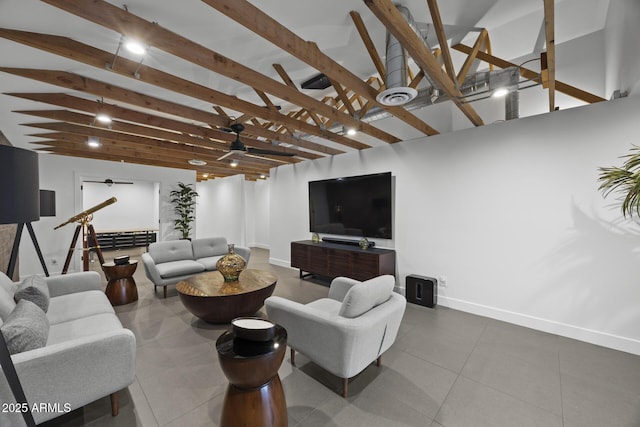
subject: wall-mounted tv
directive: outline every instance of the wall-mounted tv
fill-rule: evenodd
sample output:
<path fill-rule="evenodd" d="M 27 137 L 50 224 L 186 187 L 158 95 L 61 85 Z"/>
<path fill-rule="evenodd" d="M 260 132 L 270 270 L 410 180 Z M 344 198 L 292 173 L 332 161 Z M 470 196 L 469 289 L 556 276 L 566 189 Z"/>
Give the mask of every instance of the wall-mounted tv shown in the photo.
<path fill-rule="evenodd" d="M 351 236 L 392 239 L 392 178 L 390 172 L 382 173 L 315 181 L 309 181 L 309 195 L 310 231 L 320 233 Z"/>

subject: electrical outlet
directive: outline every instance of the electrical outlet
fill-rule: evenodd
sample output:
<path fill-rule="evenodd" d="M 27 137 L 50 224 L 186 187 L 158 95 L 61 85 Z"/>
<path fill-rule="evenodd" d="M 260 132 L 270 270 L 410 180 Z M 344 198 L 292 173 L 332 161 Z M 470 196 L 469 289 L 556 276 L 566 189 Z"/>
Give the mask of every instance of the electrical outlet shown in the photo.
<path fill-rule="evenodd" d="M 443 276 L 439 276 L 438 281 L 438 285 L 441 287 L 447 287 L 447 276 L 441 275 Z"/>

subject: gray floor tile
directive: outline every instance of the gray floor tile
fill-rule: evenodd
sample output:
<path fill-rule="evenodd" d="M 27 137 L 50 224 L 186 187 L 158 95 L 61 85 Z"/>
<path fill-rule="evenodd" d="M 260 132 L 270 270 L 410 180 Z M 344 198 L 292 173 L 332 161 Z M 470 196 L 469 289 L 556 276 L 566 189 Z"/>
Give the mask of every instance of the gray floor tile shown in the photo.
<path fill-rule="evenodd" d="M 572 425 L 587 427 L 605 426 L 610 427 L 635 427 L 640 425 L 640 395 L 612 385 L 607 382 L 602 382 L 595 378 L 578 377 L 568 374 L 561 374 L 563 413 L 566 421 L 570 421 Z"/>
<path fill-rule="evenodd" d="M 608 384 L 616 388 L 621 388 L 631 393 L 640 394 L 640 357 L 626 353 L 566 338 L 561 338 L 560 355 L 560 366 L 561 372 L 572 376 L 595 380 L 601 383 Z"/>
<path fill-rule="evenodd" d="M 507 354 L 497 349 L 476 348 L 471 355 L 462 371 L 461 375 L 527 402 L 557 415 L 562 416 L 560 377 L 558 368 L 552 370 L 532 364 L 522 359 Z"/>
<path fill-rule="evenodd" d="M 446 427 L 527 427 L 531 426 L 548 427 L 562 427 L 562 421 L 561 417 L 534 406 L 507 394 L 460 376 L 445 400 L 436 418 L 439 423 Z"/>

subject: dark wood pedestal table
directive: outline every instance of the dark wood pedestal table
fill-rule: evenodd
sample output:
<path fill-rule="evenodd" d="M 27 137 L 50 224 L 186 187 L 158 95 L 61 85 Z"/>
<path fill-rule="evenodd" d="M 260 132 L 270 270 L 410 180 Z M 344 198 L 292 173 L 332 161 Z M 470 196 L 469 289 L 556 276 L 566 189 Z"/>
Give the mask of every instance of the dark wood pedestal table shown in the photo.
<path fill-rule="evenodd" d="M 277 372 L 284 358 L 287 345 L 287 331 L 282 327 L 276 324 L 275 335 L 272 340 L 264 342 L 256 342 L 235 338 L 232 330 L 226 332 L 219 337 L 216 343 L 216 347 L 221 367 L 229 382 L 223 404 L 220 427 L 288 427 L 288 419 L 286 402 L 282 385 Z"/>
<path fill-rule="evenodd" d="M 108 283 L 105 292 L 112 305 L 115 306 L 127 304 L 138 300 L 137 286 L 134 280 L 133 275 L 136 270 L 137 264 L 137 260 L 133 260 L 126 264 L 122 264 L 118 265 L 113 262 L 107 262 L 101 265 L 108 280 Z"/>

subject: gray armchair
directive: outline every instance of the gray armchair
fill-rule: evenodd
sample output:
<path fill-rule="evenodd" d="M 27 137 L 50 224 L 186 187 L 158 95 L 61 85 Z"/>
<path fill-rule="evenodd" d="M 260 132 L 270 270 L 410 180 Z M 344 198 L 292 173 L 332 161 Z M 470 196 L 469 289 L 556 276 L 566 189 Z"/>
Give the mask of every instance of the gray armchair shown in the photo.
<path fill-rule="evenodd" d="M 291 349 L 291 362 L 295 365 L 295 351 L 299 351 L 321 367 L 342 379 L 344 397 L 348 397 L 348 379 L 358 374 L 374 361 L 380 366 L 381 356 L 395 341 L 406 306 L 406 299 L 400 294 L 393 292 L 395 277 L 387 275 L 361 282 L 345 277 L 338 277 L 332 281 L 328 297 L 306 304 L 302 304 L 275 296 L 268 298 L 265 302 L 268 318 L 284 327 L 288 333 L 288 344 Z"/>

